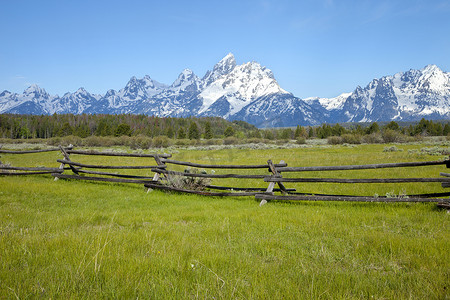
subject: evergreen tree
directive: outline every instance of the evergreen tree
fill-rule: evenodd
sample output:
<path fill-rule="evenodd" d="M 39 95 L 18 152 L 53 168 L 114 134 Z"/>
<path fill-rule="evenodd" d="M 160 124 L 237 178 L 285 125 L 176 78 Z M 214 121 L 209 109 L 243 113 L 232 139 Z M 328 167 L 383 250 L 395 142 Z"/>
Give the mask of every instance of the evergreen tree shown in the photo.
<path fill-rule="evenodd" d="M 285 129 L 283 129 L 280 134 L 280 136 L 279 134 L 280 139 L 291 139 L 293 134 L 292 130 L 289 128 Z"/>
<path fill-rule="evenodd" d="M 369 134 L 376 133 L 380 131 L 380 130 L 379 126 L 377 122 L 372 123 L 366 130 L 366 133 Z"/>
<path fill-rule="evenodd" d="M 264 130 L 264 138 L 269 140 L 273 140 L 274 139 L 274 135 L 272 131 L 273 130 L 266 129 L 268 130 Z"/>
<path fill-rule="evenodd" d="M 396 131 L 399 130 L 400 127 L 399 127 L 398 123 L 394 122 L 396 121 L 392 121 L 388 123 L 385 127 L 385 129 L 388 129 Z"/>
<path fill-rule="evenodd" d="M 443 135 L 446 136 L 450 134 L 450 124 L 448 123 L 446 124 L 445 125 L 443 129 Z"/>
<path fill-rule="evenodd" d="M 108 136 L 112 135 L 112 130 L 111 126 L 107 120 L 105 119 L 101 119 L 97 127 L 96 132 L 95 132 L 97 136 Z"/>
<path fill-rule="evenodd" d="M 301 127 L 303 126 L 297 125 L 297 127 L 295 131 L 294 136 L 295 138 L 304 137 L 306 136 L 306 132 L 305 128 Z"/>
<path fill-rule="evenodd" d="M 125 123 L 121 123 L 116 129 L 115 131 L 115 135 L 116 137 L 123 136 L 131 136 L 131 129 L 130 125 L 129 125 Z"/>
<path fill-rule="evenodd" d="M 89 128 L 86 123 L 81 125 L 77 126 L 74 131 L 73 134 L 82 138 L 86 138 L 86 137 L 90 136 Z"/>
<path fill-rule="evenodd" d="M 178 130 L 177 138 L 180 139 L 185 139 L 186 137 L 185 131 L 184 131 L 183 127 L 179 127 L 181 128 Z"/>
<path fill-rule="evenodd" d="M 197 123 L 193 122 L 191 122 L 191 126 L 190 124 L 188 135 L 189 139 L 199 139 L 200 137 L 199 131 L 198 128 Z"/>
<path fill-rule="evenodd" d="M 333 126 L 332 131 L 332 135 L 336 136 L 340 136 L 345 133 L 345 128 L 338 124 L 335 124 L 337 125 Z"/>
<path fill-rule="evenodd" d="M 314 128 L 310 126 L 309 125 L 308 136 L 310 138 L 314 137 Z"/>
<path fill-rule="evenodd" d="M 174 133 L 175 134 L 172 126 L 169 126 L 166 133 L 167 137 L 172 138 L 174 137 Z"/>
<path fill-rule="evenodd" d="M 233 127 L 229 126 L 228 126 L 224 132 L 224 136 L 227 137 L 233 136 L 235 133 L 235 131 Z"/>
<path fill-rule="evenodd" d="M 60 129 L 58 133 L 59 136 L 67 136 L 72 135 L 73 131 L 73 129 L 68 122 L 65 122 L 61 128 Z"/>
<path fill-rule="evenodd" d="M 435 123 L 434 124 L 432 132 L 432 135 L 436 136 L 440 136 L 443 135 L 443 128 L 441 123 L 437 122 Z"/>
<path fill-rule="evenodd" d="M 209 121 L 205 123 L 204 136 L 205 139 L 212 139 L 213 137 L 211 126 L 211 124 Z"/>

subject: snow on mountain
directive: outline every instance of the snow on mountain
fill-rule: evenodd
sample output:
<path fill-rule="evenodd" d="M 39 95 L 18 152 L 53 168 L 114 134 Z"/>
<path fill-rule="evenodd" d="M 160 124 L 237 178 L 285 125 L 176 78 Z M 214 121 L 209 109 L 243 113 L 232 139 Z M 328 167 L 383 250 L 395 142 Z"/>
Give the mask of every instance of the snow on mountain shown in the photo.
<path fill-rule="evenodd" d="M 231 53 L 229 53 L 220 61 L 215 65 L 212 71 L 208 71 L 205 75 L 202 80 L 204 84 L 204 88 L 205 87 L 209 85 L 220 77 L 224 75 L 229 74 L 236 66 L 236 61 L 234 55 Z"/>
<path fill-rule="evenodd" d="M 178 77 L 172 84 L 168 89 L 170 91 L 175 94 L 179 94 L 183 92 L 195 92 L 199 91 L 200 88 L 202 83 L 200 79 L 189 69 L 185 69 L 180 73 Z"/>
<path fill-rule="evenodd" d="M 126 86 L 117 93 L 123 99 L 127 101 L 136 101 L 148 97 L 153 96 L 165 90 L 167 86 L 156 81 L 152 79 L 147 75 L 142 79 L 138 79 L 134 76 L 130 79 Z"/>
<path fill-rule="evenodd" d="M 343 93 L 338 96 L 333 98 L 328 98 L 312 97 L 303 99 L 306 103 L 311 104 L 312 104 L 317 101 L 319 105 L 323 107 L 327 110 L 333 110 L 340 109 L 344 106 L 345 100 L 353 93 Z"/>
<path fill-rule="evenodd" d="M 292 94 L 286 93 L 277 94 L 273 93 L 258 98 L 241 109 L 238 113 L 232 115 L 227 119 L 234 120 L 244 120 L 260 128 L 275 127 L 286 127 L 300 125 L 316 125 L 320 124 L 324 121 L 321 113 L 299 98 L 295 97 Z"/>
<path fill-rule="evenodd" d="M 393 88 L 397 96 L 399 106 L 404 112 L 409 114 L 426 115 L 433 113 L 438 113 L 444 115 L 449 113 L 450 83 L 450 73 L 446 73 L 441 70 L 435 65 L 429 65 L 420 70 L 413 70 L 403 73 L 398 73 L 391 77 Z"/>
<path fill-rule="evenodd" d="M 224 116 L 226 118 L 238 112 L 244 107 L 256 99 L 271 94 L 290 94 L 279 86 L 270 70 L 255 62 L 251 62 L 232 68 L 232 71 L 219 77 L 202 91 L 199 96 L 202 98 L 203 104 L 199 111 L 200 114 L 205 114 L 210 115 L 212 110 L 207 111 L 216 101 L 225 97 L 229 105 L 229 109 Z"/>
<path fill-rule="evenodd" d="M 450 118 L 450 74 L 442 71 L 435 65 L 429 65 L 419 70 L 411 70 L 373 80 L 365 87 L 358 87 L 351 93 L 345 93 L 333 98 L 323 98 L 315 97 L 301 100 L 280 87 L 271 71 L 255 62 L 249 62 L 237 66 L 234 55 L 229 53 L 200 79 L 190 69 L 185 69 L 171 85 L 166 85 L 153 80 L 147 75 L 140 79 L 132 77 L 120 91 L 109 90 L 103 95 L 92 95 L 82 87 L 73 93 L 67 93 L 61 97 L 51 95 L 37 85 L 32 85 L 21 94 L 4 91 L 0 94 L 0 113 L 42 114 L 65 113 L 101 113 L 110 114 L 127 113 L 152 115 L 164 117 L 211 116 L 218 116 L 231 120 L 243 120 L 260 127 L 308 125 L 316 125 L 321 123 L 386 121 L 393 120 L 417 120 L 423 117 L 435 119 Z"/>
<path fill-rule="evenodd" d="M 358 87 L 347 99 L 342 107 L 341 116 L 343 116 L 343 121 L 362 122 L 396 120 L 416 120 L 423 117 L 440 118 L 450 118 L 450 74 L 444 72 L 434 65 L 430 65 L 420 70 L 411 70 L 407 72 L 401 72 L 391 76 L 386 76 L 379 79 L 375 79 L 364 88 Z"/>
<path fill-rule="evenodd" d="M 83 88 L 79 88 L 76 92 L 72 93 L 67 93 L 60 98 L 58 98 L 52 101 L 51 105 L 47 109 L 53 113 L 71 113 L 80 114 L 86 111 L 90 107 L 96 103 L 102 96 L 96 95 L 92 95 Z"/>

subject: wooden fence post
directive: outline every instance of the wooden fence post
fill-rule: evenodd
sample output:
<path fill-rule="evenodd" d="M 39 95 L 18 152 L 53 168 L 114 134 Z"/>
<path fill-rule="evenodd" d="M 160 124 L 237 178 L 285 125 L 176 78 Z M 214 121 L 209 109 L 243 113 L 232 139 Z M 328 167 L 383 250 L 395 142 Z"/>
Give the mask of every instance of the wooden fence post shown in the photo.
<path fill-rule="evenodd" d="M 60 145 L 59 144 L 59 148 L 65 159 L 65 160 L 70 161 L 71 161 L 69 157 L 70 154 L 67 153 L 64 148 Z M 69 165 L 71 169 L 75 174 L 79 175 L 78 171 L 71 165 Z M 64 163 L 61 163 L 60 167 L 58 168 L 63 170 L 65 165 Z M 74 146 L 70 144 L 69 147 L 70 149 Z M 58 180 L 58 177 L 55 177 L 54 181 Z"/>
<path fill-rule="evenodd" d="M 278 177 L 281 177 L 281 173 L 277 171 L 272 161 L 273 160 L 268 160 L 267 162 L 269 166 L 269 170 L 273 173 L 271 174 Z M 287 193 L 286 188 L 282 182 L 278 182 L 278 184 L 280 188 L 283 195 L 286 195 Z M 274 185 L 272 186 L 269 185 L 268 192 L 272 192 L 274 187 Z M 280 164 L 284 164 L 284 161 L 282 160 L 281 159 Z M 270 187 L 270 191 L 269 189 Z"/>
<path fill-rule="evenodd" d="M 273 176 L 281 176 L 281 173 L 278 172 L 275 167 L 271 159 L 267 161 L 269 167 L 269 171 L 271 171 Z M 275 186 L 275 182 L 270 182 L 266 192 L 267 193 L 273 194 L 273 190 Z M 279 182 L 278 183 L 278 184 L 283 195 L 287 195 L 288 194 L 286 190 L 286 188 L 283 183 Z M 260 203 L 260 207 L 261 206 L 267 203 L 267 200 L 263 199 L 262 199 Z M 285 163 L 282 159 L 280 162 L 280 164 L 284 164 Z"/>
<path fill-rule="evenodd" d="M 164 162 L 161 159 L 158 154 L 155 154 L 154 158 L 156 163 L 157 163 L 158 168 L 162 166 L 166 166 Z M 155 181 L 159 181 L 160 177 L 160 173 L 156 172 L 155 172 L 152 180 Z M 164 174 L 164 177 L 168 179 L 169 178 L 169 174 Z M 148 188 L 147 193 L 153 190 L 152 189 L 152 188 Z"/>

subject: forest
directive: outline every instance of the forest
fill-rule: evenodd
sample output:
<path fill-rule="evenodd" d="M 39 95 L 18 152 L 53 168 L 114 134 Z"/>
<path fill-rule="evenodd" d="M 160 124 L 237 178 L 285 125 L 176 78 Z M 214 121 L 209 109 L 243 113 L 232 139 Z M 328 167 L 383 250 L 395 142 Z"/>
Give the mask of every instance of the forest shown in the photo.
<path fill-rule="evenodd" d="M 328 143 L 335 144 L 344 143 L 355 144 L 362 143 L 400 142 L 412 137 L 429 136 L 448 136 L 450 132 L 450 126 L 449 121 L 434 121 L 423 119 L 418 122 L 401 124 L 394 121 L 383 124 L 377 122 L 366 124 L 325 124 L 307 127 L 260 129 L 243 121 L 235 121 L 231 122 L 218 117 L 207 117 L 199 118 L 193 117 L 183 118 L 161 117 L 128 114 L 112 115 L 69 114 L 37 115 L 0 114 L 0 138 L 7 139 L 46 139 L 71 136 L 80 138 L 97 137 L 119 137 L 126 136 L 155 138 L 160 137 L 172 140 L 229 139 L 231 143 L 245 139 L 278 140 L 290 140 L 295 139 L 300 143 L 309 138 L 328 139 Z"/>

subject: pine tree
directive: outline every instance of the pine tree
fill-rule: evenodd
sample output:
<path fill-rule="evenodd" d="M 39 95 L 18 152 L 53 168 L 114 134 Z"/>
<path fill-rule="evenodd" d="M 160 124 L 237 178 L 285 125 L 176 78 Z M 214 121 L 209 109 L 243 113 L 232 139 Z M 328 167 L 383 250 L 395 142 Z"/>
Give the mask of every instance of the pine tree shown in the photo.
<path fill-rule="evenodd" d="M 169 126 L 166 133 L 167 137 L 172 138 L 174 137 L 174 131 L 172 126 Z"/>
<path fill-rule="evenodd" d="M 178 130 L 177 138 L 180 139 L 185 139 L 186 137 L 185 131 L 184 131 L 183 127 L 179 127 L 181 128 Z"/>
<path fill-rule="evenodd" d="M 445 125 L 443 129 L 443 135 L 446 136 L 450 134 L 450 124 L 448 123 L 446 124 Z"/>
<path fill-rule="evenodd" d="M 211 124 L 209 121 L 205 123 L 204 136 L 205 139 L 212 139 L 213 137 L 211 126 Z"/>
<path fill-rule="evenodd" d="M 235 133 L 235 131 L 233 127 L 229 126 L 228 126 L 224 132 L 224 136 L 227 137 L 233 136 Z"/>
<path fill-rule="evenodd" d="M 60 129 L 58 133 L 59 136 L 67 136 L 72 135 L 73 131 L 73 130 L 69 123 L 67 122 L 66 121 Z"/>
<path fill-rule="evenodd" d="M 125 123 L 121 123 L 116 129 L 115 131 L 115 135 L 116 137 L 125 136 L 130 136 L 131 134 L 131 129 L 130 125 L 129 125 Z"/>
<path fill-rule="evenodd" d="M 308 136 L 310 138 L 314 137 L 314 128 L 310 126 L 309 125 Z"/>
<path fill-rule="evenodd" d="M 306 135 L 306 131 L 305 130 L 302 126 L 298 125 L 297 126 L 297 127 L 295 131 L 294 136 L 295 138 L 304 137 Z"/>
<path fill-rule="evenodd" d="M 372 123 L 366 130 L 366 133 L 369 134 L 376 133 L 380 131 L 379 126 L 377 122 Z"/>
<path fill-rule="evenodd" d="M 190 124 L 188 135 L 189 139 L 199 139 L 200 136 L 198 128 L 197 123 L 193 122 L 191 122 L 191 126 Z"/>

